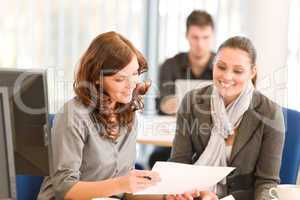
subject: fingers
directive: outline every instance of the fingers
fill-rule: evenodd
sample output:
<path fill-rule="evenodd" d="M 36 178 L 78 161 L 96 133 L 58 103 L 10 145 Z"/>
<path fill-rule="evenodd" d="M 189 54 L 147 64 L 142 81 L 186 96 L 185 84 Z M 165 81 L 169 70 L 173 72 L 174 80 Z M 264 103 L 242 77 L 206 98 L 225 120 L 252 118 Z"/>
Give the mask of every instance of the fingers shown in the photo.
<path fill-rule="evenodd" d="M 139 185 L 140 185 L 148 187 L 156 184 L 157 182 L 152 181 L 154 180 L 150 180 L 145 178 L 141 178 L 137 177 L 136 179 L 136 183 Z"/>
<path fill-rule="evenodd" d="M 134 170 L 134 174 L 138 177 L 140 178 L 144 178 L 152 181 L 153 182 L 159 182 L 161 180 L 159 174 L 157 172 L 146 170 Z"/>
<path fill-rule="evenodd" d="M 212 192 L 208 191 L 204 191 L 206 192 L 201 192 L 201 194 L 202 200 L 218 200 L 218 199 L 217 195 Z"/>
<path fill-rule="evenodd" d="M 181 195 L 176 195 L 175 198 L 177 200 L 184 200 L 184 197 Z"/>
<path fill-rule="evenodd" d="M 217 198 L 214 198 L 210 196 L 205 196 L 201 199 L 204 200 L 217 200 Z"/>
<path fill-rule="evenodd" d="M 145 170 L 133 170 L 131 171 L 130 171 L 128 176 L 127 176 L 129 181 L 128 184 L 129 186 L 129 190 L 131 193 L 140 191 L 145 189 L 156 184 L 160 181 L 160 179 L 158 173 L 156 172 Z"/>
<path fill-rule="evenodd" d="M 147 176 L 154 175 L 158 175 L 158 173 L 153 171 L 147 170 L 133 170 L 136 175 L 141 176 Z"/>
<path fill-rule="evenodd" d="M 166 200 L 175 200 L 176 199 L 175 195 L 166 195 Z"/>
<path fill-rule="evenodd" d="M 192 195 L 195 199 L 195 197 L 200 197 L 201 194 L 200 191 L 196 190 L 192 193 Z"/>
<path fill-rule="evenodd" d="M 186 193 L 184 194 L 180 195 L 182 194 L 172 195 L 167 195 L 166 198 L 168 200 L 193 200 L 193 198 L 190 194 Z"/>
<path fill-rule="evenodd" d="M 193 197 L 191 193 L 186 192 L 186 193 L 183 194 L 184 199 L 189 200 L 193 200 Z"/>
<path fill-rule="evenodd" d="M 195 190 L 191 192 L 186 192 L 183 194 L 171 195 L 167 195 L 166 198 L 167 196 L 167 200 L 192 200 L 196 197 L 200 197 L 200 191 L 196 190 Z M 207 194 L 206 197 L 207 199 L 208 197 L 208 196 Z M 215 200 L 214 198 L 210 200 Z M 213 197 L 211 196 L 209 196 L 209 197 Z"/>

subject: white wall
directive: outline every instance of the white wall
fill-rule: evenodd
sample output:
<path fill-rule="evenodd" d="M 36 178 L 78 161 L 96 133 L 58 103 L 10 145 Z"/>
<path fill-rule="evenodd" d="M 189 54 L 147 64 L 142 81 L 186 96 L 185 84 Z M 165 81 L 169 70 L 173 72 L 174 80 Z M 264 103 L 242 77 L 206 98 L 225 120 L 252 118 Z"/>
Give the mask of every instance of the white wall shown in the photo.
<path fill-rule="evenodd" d="M 243 33 L 251 39 L 256 47 L 258 54 L 258 88 L 269 97 L 282 105 L 286 105 L 287 91 L 287 72 L 286 63 L 288 39 L 288 17 L 289 1 L 283 0 L 241 0 L 242 17 L 241 21 L 242 26 L 241 28 Z"/>
<path fill-rule="evenodd" d="M 245 0 L 241 1 L 242 17 L 241 21 L 242 26 L 241 28 L 243 33 L 253 41 L 258 53 L 258 88 L 269 97 L 282 105 L 287 106 L 287 68 L 286 66 L 288 50 L 288 29 L 289 1 L 283 0 Z M 299 172 L 297 184 L 300 184 L 300 172 Z"/>

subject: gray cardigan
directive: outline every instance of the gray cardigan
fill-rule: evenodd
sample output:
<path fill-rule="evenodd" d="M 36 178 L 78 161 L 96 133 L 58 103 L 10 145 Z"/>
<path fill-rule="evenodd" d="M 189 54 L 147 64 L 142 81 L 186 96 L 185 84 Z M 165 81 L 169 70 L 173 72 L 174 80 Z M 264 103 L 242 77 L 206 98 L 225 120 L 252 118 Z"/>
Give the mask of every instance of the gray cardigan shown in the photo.
<path fill-rule="evenodd" d="M 228 193 L 233 195 L 236 200 L 270 200 L 269 189 L 275 186 L 280 182 L 279 174 L 284 140 L 284 122 L 281 108 L 276 104 L 257 91 L 255 91 L 249 108 L 244 115 L 242 120 L 237 130 L 237 134 L 228 165 L 236 168 L 227 178 L 227 187 Z M 177 123 L 176 134 L 173 145 L 170 161 L 192 164 L 196 161 L 204 150 L 209 140 L 212 126 L 212 122 L 210 110 L 210 97 L 212 90 L 212 85 L 204 88 L 194 90 L 188 93 L 183 100 L 177 116 Z"/>
<path fill-rule="evenodd" d="M 77 98 L 73 98 L 65 104 L 63 108 L 57 113 L 55 119 L 51 137 L 52 161 L 52 171 L 50 175 L 44 179 L 38 198 L 38 200 L 62 200 L 68 191 L 79 181 L 99 181 L 125 175 L 134 167 L 136 151 L 136 137 L 138 124 L 136 118 L 130 134 L 124 126 L 120 131 L 120 136 L 115 142 L 101 136 L 105 129 L 101 124 L 96 122 L 89 109 L 82 104 Z"/>

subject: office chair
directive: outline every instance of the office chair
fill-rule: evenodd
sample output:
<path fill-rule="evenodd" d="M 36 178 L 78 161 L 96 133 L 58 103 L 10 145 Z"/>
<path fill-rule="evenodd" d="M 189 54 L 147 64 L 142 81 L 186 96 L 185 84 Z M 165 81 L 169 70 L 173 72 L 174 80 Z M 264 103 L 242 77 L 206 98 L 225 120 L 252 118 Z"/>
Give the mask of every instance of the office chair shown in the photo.
<path fill-rule="evenodd" d="M 285 126 L 286 130 L 285 137 L 285 141 L 282 159 L 281 171 L 280 172 L 281 184 L 296 184 L 297 181 L 298 171 L 300 163 L 300 112 L 291 109 L 285 108 L 283 108 L 283 110 L 285 121 Z"/>
<path fill-rule="evenodd" d="M 23 175 L 17 175 L 16 180 L 17 196 L 17 200 L 34 200 L 36 199 L 40 189 L 42 182 L 44 178 L 43 176 L 39 176 Z M 54 116 L 55 115 L 51 114 L 49 116 L 49 123 L 50 127 L 52 127 Z"/>

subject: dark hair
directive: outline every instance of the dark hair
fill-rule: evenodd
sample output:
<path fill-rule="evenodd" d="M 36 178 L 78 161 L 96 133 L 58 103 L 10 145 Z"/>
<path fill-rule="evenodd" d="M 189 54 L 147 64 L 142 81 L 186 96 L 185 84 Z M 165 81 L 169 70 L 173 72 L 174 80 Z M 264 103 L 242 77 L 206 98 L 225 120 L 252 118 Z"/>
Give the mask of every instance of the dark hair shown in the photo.
<path fill-rule="evenodd" d="M 101 80 L 102 76 L 108 76 L 113 75 L 124 68 L 129 63 L 135 55 L 139 65 L 138 73 L 140 74 L 147 71 L 147 62 L 141 53 L 133 46 L 131 42 L 116 32 L 107 32 L 102 34 L 101 34 L 94 39 L 82 57 L 80 61 L 78 70 L 75 76 L 75 80 L 73 85 L 74 91 L 77 97 L 86 107 L 93 107 L 92 116 L 105 127 L 105 131 L 104 135 L 112 139 L 116 139 L 118 136 L 120 126 L 126 125 L 131 130 L 134 118 L 134 111 L 142 108 L 143 106 L 142 99 L 138 93 L 134 91 L 131 103 L 125 105 L 117 104 L 117 110 L 110 108 L 111 100 L 109 96 L 104 90 Z"/>
<path fill-rule="evenodd" d="M 256 50 L 253 44 L 249 38 L 241 36 L 234 36 L 236 37 L 232 37 L 223 42 L 218 49 L 217 53 L 221 50 L 225 48 L 229 48 L 238 49 L 243 51 L 247 53 L 250 59 L 251 65 L 251 67 L 254 67 L 256 64 L 257 55 Z M 253 85 L 256 86 L 257 76 L 257 75 L 254 76 L 252 80 Z"/>
<path fill-rule="evenodd" d="M 205 11 L 201 10 L 195 10 L 191 12 L 191 13 L 188 17 L 186 23 L 186 32 L 188 32 L 190 26 L 194 25 L 200 27 L 211 26 L 213 30 L 214 28 L 214 23 L 212 18 L 210 14 Z"/>

